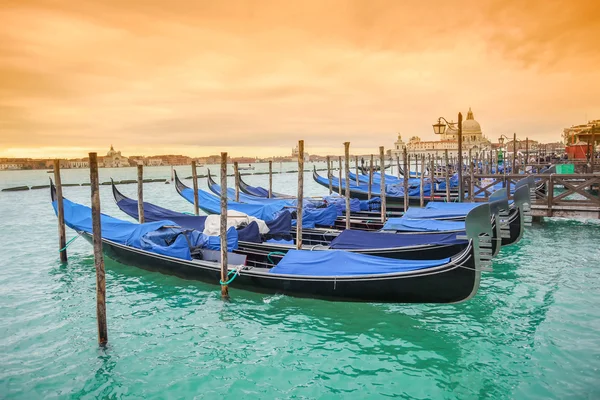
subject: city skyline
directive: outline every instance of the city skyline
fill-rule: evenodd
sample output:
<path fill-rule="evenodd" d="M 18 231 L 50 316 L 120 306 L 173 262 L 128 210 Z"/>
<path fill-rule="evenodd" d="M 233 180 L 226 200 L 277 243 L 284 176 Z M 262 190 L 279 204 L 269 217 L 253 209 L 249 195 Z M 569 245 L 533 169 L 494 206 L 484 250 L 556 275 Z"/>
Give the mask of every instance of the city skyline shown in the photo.
<path fill-rule="evenodd" d="M 495 1 L 430 2 L 409 5 L 391 1 L 312 1 L 289 4 L 267 1 L 206 2 L 179 0 L 164 8 L 161 3 L 143 1 L 87 3 L 64 0 L 54 1 L 13 0 L 0 7 L 0 68 L 0 157 L 79 158 L 94 150 L 103 155 L 111 142 L 125 154 L 177 154 L 200 157 L 227 151 L 231 156 L 286 156 L 301 138 L 308 153 L 337 155 L 343 152 L 342 142 L 350 141 L 353 154 L 376 153 L 378 145 L 392 148 L 398 132 L 406 139 L 418 135 L 424 140 L 436 140 L 431 127 L 440 115 L 455 122 L 459 111 L 465 115 L 471 106 L 486 136 L 493 141 L 502 133 L 543 142 L 559 141 L 564 128 L 600 116 L 600 72 L 595 67 L 600 60 L 594 41 L 600 34 L 598 7 L 586 1 L 505 2 Z"/>

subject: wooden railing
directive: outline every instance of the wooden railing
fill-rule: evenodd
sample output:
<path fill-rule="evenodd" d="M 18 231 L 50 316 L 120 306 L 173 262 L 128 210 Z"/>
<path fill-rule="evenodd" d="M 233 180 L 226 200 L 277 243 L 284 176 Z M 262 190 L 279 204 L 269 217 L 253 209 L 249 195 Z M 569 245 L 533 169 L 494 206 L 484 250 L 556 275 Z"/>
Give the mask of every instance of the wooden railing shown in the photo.
<path fill-rule="evenodd" d="M 599 194 L 600 184 L 600 174 L 531 174 L 535 181 L 535 190 L 530 191 L 532 199 L 532 216 L 548 216 L 594 218 L 600 218 L 600 198 Z M 529 175 L 518 174 L 496 175 L 492 174 L 465 175 L 464 187 L 466 191 L 466 199 L 477 202 L 487 201 L 495 186 L 499 184 L 505 187 L 514 187 L 517 181 Z M 513 195 L 509 193 L 509 199 Z"/>

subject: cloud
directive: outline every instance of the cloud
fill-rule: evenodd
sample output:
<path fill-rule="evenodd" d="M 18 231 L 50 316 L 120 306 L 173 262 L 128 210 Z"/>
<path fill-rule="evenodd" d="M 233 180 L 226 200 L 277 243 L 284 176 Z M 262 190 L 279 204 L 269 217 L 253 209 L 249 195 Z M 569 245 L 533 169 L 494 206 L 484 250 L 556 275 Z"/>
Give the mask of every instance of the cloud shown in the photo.
<path fill-rule="evenodd" d="M 431 123 L 440 115 L 450 118 L 471 106 L 485 133 L 492 138 L 511 131 L 540 140 L 558 140 L 563 127 L 600 114 L 598 57 L 593 40 L 599 37 L 597 11 L 587 3 L 481 1 L 408 3 L 393 1 L 243 1 L 228 2 L 172 0 L 168 3 L 147 0 L 87 2 L 60 0 L 19 0 L 6 2 L 0 12 L 0 154 L 24 155 L 37 149 L 62 149 L 71 155 L 69 148 L 103 148 L 112 143 L 126 153 L 166 148 L 183 154 L 233 149 L 248 155 L 277 151 L 286 155 L 297 139 L 304 138 L 313 152 L 341 152 L 341 142 L 351 140 L 353 149 L 368 152 L 380 145 L 391 146 L 397 132 L 432 139 Z"/>

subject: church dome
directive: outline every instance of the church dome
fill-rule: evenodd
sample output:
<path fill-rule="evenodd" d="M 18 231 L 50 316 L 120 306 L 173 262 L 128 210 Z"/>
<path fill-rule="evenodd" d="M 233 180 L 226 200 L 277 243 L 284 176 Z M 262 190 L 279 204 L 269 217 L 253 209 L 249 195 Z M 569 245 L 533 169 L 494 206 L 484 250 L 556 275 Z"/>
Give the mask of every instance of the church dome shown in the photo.
<path fill-rule="evenodd" d="M 480 134 L 482 133 L 480 125 L 474 118 L 474 117 L 470 107 L 469 109 L 466 120 L 462 122 L 462 128 L 463 134 Z"/>

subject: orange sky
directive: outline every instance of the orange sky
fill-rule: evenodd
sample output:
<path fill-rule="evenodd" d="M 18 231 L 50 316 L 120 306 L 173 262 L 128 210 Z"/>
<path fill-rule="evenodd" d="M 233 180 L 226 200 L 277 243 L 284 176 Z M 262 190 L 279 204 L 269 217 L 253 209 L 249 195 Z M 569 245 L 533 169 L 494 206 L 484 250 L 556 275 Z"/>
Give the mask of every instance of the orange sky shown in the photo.
<path fill-rule="evenodd" d="M 308 153 L 342 154 L 344 141 L 351 140 L 353 153 L 376 152 L 379 145 L 391 147 L 397 133 L 433 140 L 432 125 L 438 116 L 455 119 L 459 110 L 466 114 L 470 105 L 485 134 L 494 141 L 503 133 L 544 141 L 558 141 L 563 127 L 600 117 L 600 53 L 597 42 L 600 35 L 600 7 L 595 1 L 386 1 L 268 0 L 262 1 L 168 0 L 105 0 L 90 2 L 79 0 L 3 0 L 0 6 L 0 157 L 82 157 L 90 151 L 106 152 L 111 143 L 125 155 L 177 153 L 198 156 L 227 151 L 232 155 L 286 155 L 299 139 L 304 139 Z"/>

